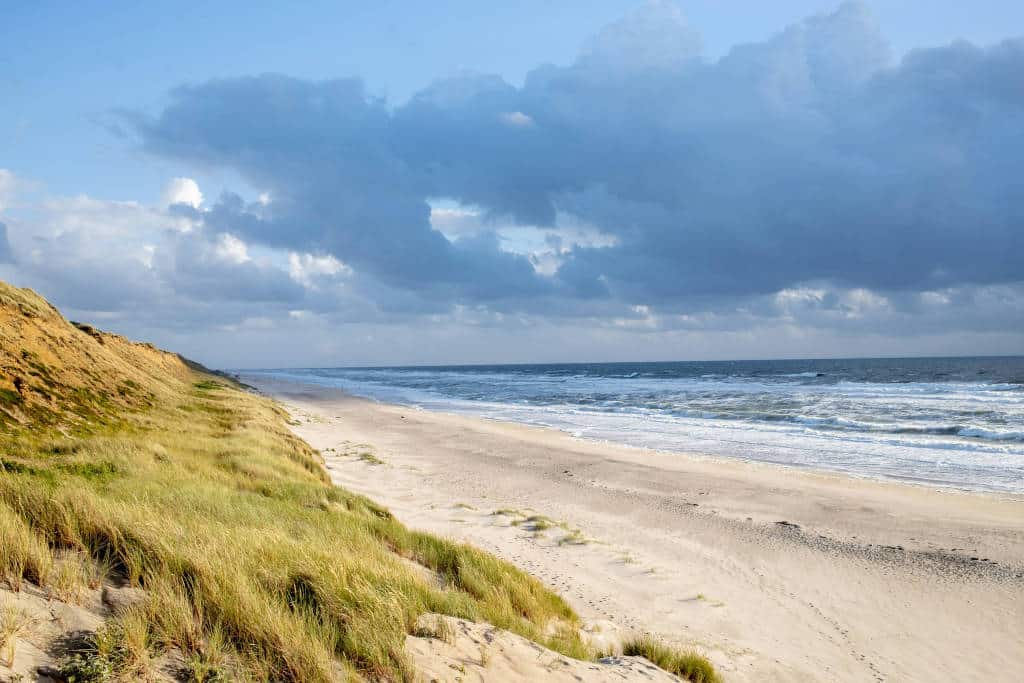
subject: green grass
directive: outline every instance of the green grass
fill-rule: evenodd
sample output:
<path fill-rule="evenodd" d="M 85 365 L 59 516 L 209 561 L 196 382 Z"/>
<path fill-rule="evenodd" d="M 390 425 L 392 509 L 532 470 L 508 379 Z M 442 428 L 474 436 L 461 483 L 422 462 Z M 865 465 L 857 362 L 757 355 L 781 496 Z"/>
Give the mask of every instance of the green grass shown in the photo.
<path fill-rule="evenodd" d="M 140 678 L 171 648 L 180 649 L 195 680 L 269 680 L 315 682 L 351 678 L 414 680 L 415 674 L 404 653 L 404 640 L 422 614 L 432 612 L 488 622 L 528 637 L 570 657 L 587 658 L 594 655 L 578 634 L 578 619 L 562 599 L 520 570 L 477 549 L 407 529 L 374 502 L 330 484 L 317 453 L 286 430 L 284 412 L 273 403 L 199 375 L 175 400 L 107 422 L 88 433 L 69 437 L 55 430 L 25 428 L 0 436 L 0 538 L 0 577 L 15 591 L 28 581 L 48 589 L 56 597 L 74 598 L 85 583 L 94 587 L 108 571 L 146 590 L 146 603 L 109 621 L 66 665 L 79 676 Z M 428 582 L 402 559 L 416 561 L 444 579 L 444 589 Z"/>
<path fill-rule="evenodd" d="M 696 653 L 678 650 L 650 636 L 643 636 L 627 642 L 623 646 L 623 654 L 629 656 L 641 656 L 646 658 L 658 667 L 676 675 L 692 683 L 721 683 L 721 679 L 712 664 L 704 657 Z"/>

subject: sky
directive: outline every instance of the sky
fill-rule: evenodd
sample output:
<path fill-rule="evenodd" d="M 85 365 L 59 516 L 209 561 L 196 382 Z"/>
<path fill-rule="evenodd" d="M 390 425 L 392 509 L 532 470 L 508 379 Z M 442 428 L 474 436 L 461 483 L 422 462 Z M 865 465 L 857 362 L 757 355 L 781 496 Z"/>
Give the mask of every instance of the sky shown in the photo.
<path fill-rule="evenodd" d="M 657 1 L 301 3 L 301 7 L 229 2 L 183 11 L 179 3 L 11 3 L 0 34 L 0 279 L 39 290 L 71 317 L 176 350 L 216 367 L 645 360 L 1024 353 L 1024 4 L 1012 2 Z"/>

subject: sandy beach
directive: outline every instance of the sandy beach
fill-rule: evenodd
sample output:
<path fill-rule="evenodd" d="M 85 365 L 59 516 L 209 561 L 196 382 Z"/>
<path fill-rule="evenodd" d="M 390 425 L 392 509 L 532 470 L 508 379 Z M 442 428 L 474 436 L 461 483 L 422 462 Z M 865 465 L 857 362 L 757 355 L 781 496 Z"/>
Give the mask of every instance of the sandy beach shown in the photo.
<path fill-rule="evenodd" d="M 553 430 L 424 411 L 346 396 L 337 390 L 243 377 L 290 408 L 296 433 L 322 452 L 334 482 L 385 504 L 407 525 L 472 543 L 522 567 L 561 593 L 586 621 L 594 639 L 612 641 L 628 632 L 646 631 L 706 653 L 728 681 L 1016 681 L 1024 675 L 1024 500 L 1019 496 L 958 492 L 731 460 L 652 451 L 585 441 Z"/>

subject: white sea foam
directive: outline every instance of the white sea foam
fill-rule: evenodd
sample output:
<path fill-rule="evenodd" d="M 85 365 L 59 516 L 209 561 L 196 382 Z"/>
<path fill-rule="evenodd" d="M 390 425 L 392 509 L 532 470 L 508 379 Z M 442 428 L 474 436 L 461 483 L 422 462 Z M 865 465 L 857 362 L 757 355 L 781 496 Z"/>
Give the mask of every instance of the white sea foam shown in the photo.
<path fill-rule="evenodd" d="M 556 428 L 578 437 L 672 451 L 697 452 L 940 485 L 1024 493 L 1024 386 L 1005 382 L 935 381 L 875 382 L 833 378 L 833 372 L 805 371 L 753 376 L 723 371 L 674 377 L 656 369 L 592 374 L 570 366 L 560 371 L 427 369 L 272 371 L 275 376 L 326 386 L 389 402 Z"/>

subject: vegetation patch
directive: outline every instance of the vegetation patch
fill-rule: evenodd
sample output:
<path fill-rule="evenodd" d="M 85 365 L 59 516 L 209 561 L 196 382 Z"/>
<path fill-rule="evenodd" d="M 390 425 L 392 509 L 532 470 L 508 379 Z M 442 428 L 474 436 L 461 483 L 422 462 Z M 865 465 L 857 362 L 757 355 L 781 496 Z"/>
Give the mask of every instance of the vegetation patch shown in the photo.
<path fill-rule="evenodd" d="M 425 612 L 491 622 L 570 656 L 586 658 L 593 654 L 579 638 L 577 618 L 563 600 L 525 573 L 477 549 L 407 529 L 378 504 L 330 484 L 316 452 L 290 433 L 274 403 L 211 379 L 185 382 L 174 399 L 71 439 L 45 429 L 22 429 L 0 437 L 0 451 L 6 454 L 0 474 L 0 576 L 13 589 L 28 581 L 47 588 L 54 596 L 73 602 L 82 585 L 97 584 L 97 573 L 111 572 L 146 592 L 146 602 L 109 620 L 107 628 L 69 657 L 64 671 L 79 681 L 145 678 L 168 651 L 179 652 L 197 680 L 325 681 L 352 678 L 407 680 L 415 676 L 404 654 L 404 639 Z M 428 581 L 402 561 L 403 557 L 429 568 L 443 585 Z"/>
<path fill-rule="evenodd" d="M 31 617 L 23 611 L 12 605 L 4 605 L 0 610 L 0 665 L 9 666 L 13 663 L 16 652 L 16 638 L 29 629 L 31 622 Z"/>
<path fill-rule="evenodd" d="M 360 460 L 371 465 L 381 465 L 385 462 L 377 456 L 371 452 L 367 451 L 363 451 L 357 454 L 357 456 Z"/>
<path fill-rule="evenodd" d="M 721 679 L 711 662 L 704 657 L 692 651 L 682 651 L 672 647 L 648 635 L 628 641 L 623 646 L 623 654 L 629 656 L 640 656 L 644 657 L 660 668 L 693 683 L 721 683 Z"/>

